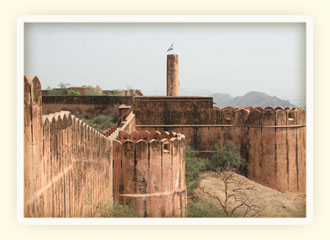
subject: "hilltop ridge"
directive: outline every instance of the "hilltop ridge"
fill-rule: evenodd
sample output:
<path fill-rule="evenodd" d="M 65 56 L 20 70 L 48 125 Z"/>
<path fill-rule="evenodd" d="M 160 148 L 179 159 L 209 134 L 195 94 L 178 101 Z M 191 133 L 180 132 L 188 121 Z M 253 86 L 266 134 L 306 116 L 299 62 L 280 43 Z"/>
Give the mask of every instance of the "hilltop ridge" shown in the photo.
<path fill-rule="evenodd" d="M 230 94 L 226 94 L 216 93 L 209 96 L 213 97 L 213 98 L 216 105 L 221 108 L 223 107 L 230 106 L 234 107 L 241 106 L 247 106 L 258 107 L 256 106 L 265 107 L 269 106 L 274 107 L 279 107 L 277 106 L 286 107 L 296 107 L 296 106 L 287 100 L 283 100 L 275 96 L 271 96 L 263 92 L 251 91 L 242 96 L 234 97 L 233 98 Z"/>

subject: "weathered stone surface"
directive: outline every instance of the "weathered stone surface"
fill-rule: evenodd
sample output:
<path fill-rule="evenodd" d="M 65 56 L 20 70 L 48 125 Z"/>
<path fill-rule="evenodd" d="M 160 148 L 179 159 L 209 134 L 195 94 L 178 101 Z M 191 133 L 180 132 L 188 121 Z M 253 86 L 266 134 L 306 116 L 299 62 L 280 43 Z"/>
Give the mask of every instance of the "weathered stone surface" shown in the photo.
<path fill-rule="evenodd" d="M 306 191 L 306 128 L 304 127 L 299 127 L 301 128 L 297 128 L 297 155 L 298 161 L 297 159 L 298 169 L 298 192 L 303 193 L 307 192 Z M 296 115 L 297 119 L 297 123 L 298 125 L 302 124 L 302 125 L 306 123 L 305 114 L 305 110 L 303 109 L 298 109 Z"/>
<path fill-rule="evenodd" d="M 163 192 L 163 186 L 162 180 L 163 182 L 162 173 L 162 159 L 161 155 L 162 151 L 161 147 L 161 142 L 157 140 L 154 139 L 149 142 L 150 156 L 150 179 L 149 192 L 152 193 L 156 193 Z M 162 197 L 151 197 L 151 216 L 155 217 L 159 216 L 157 217 L 163 216 L 165 211 L 164 206 L 164 201 Z"/>
<path fill-rule="evenodd" d="M 101 135 L 67 112 L 57 113 L 42 117 L 40 86 L 39 80 L 34 76 L 25 76 L 24 106 L 25 116 L 24 122 L 25 156 L 24 163 L 25 203 L 24 210 L 26 216 L 77 217 L 93 215 L 92 206 L 101 201 L 111 200 L 113 187 L 116 201 L 123 200 L 124 204 L 129 204 L 135 208 L 140 216 L 185 216 L 186 197 L 184 173 L 184 134 L 188 143 L 202 153 L 212 153 L 215 143 L 222 146 L 226 143 L 238 144 L 242 155 L 249 162 L 247 174 L 251 179 L 281 191 L 299 192 L 304 193 L 306 189 L 306 165 L 305 112 L 301 109 L 279 107 L 275 108 L 227 107 L 222 109 L 214 108 L 212 98 L 194 97 L 138 97 L 134 99 L 135 120 L 126 131 L 119 132 L 119 141 L 113 140 L 114 152 L 111 151 L 111 140 Z M 96 103 L 74 98 L 66 98 L 54 104 L 54 109 L 64 110 L 63 106 L 81 101 L 82 108 Z M 120 194 L 148 194 L 141 197 L 124 196 L 120 199 Z M 137 129 L 143 132 L 134 131 L 136 119 Z M 112 159 L 115 168 L 112 170 Z"/>
<path fill-rule="evenodd" d="M 135 170 L 136 168 L 135 183 L 135 190 L 134 192 L 138 194 L 145 194 L 151 191 L 148 191 L 148 187 L 151 186 L 150 175 L 149 176 L 148 149 L 148 144 L 146 141 L 142 140 L 138 140 L 135 145 L 135 159 L 136 163 Z M 136 204 L 135 208 L 138 216 L 143 217 L 149 216 L 148 215 L 148 213 L 151 214 L 150 203 L 150 199 L 142 198 L 136 198 Z"/>
<path fill-rule="evenodd" d="M 137 126 L 138 130 L 179 132 L 184 134 L 189 145 L 199 151 L 202 156 L 210 156 L 214 150 L 215 143 L 221 146 L 227 143 L 237 144 L 240 149 L 241 156 L 247 160 L 249 164 L 246 170 L 243 169 L 247 176 L 256 181 L 281 191 L 303 192 L 306 185 L 304 179 L 306 174 L 305 145 L 305 114 L 303 109 L 286 108 L 278 107 L 274 109 L 270 107 L 264 109 L 260 107 L 238 107 L 236 108 L 228 107 L 221 109 L 213 108 L 211 99 L 198 97 L 139 97 L 134 100 L 134 111 L 141 111 L 141 116 L 144 109 L 153 109 L 155 116 L 165 116 L 160 118 L 155 117 L 152 122 L 144 118 L 136 118 Z M 178 114 L 178 112 L 182 112 L 181 120 L 172 116 Z M 300 121 L 294 119 L 296 114 L 301 114 Z M 297 185 L 300 180 L 301 188 Z M 296 160 L 299 165 L 295 164 Z M 285 179 L 287 175 L 287 182 Z"/>
<path fill-rule="evenodd" d="M 295 128 L 287 128 L 287 144 L 288 160 L 287 158 L 288 164 L 288 182 L 289 180 L 288 187 L 288 191 L 291 192 L 296 192 L 298 191 L 297 174 L 296 155 L 297 157 L 296 149 L 297 151 L 297 144 L 296 140 L 297 136 L 297 129 Z M 287 125 L 296 125 L 296 112 L 293 110 L 287 110 L 288 117 L 287 120 Z"/>
<path fill-rule="evenodd" d="M 173 138 L 171 139 L 170 140 L 171 149 L 172 167 L 172 175 L 173 179 L 172 182 L 173 186 L 172 188 L 175 192 L 173 198 L 174 217 L 180 217 L 181 215 L 181 206 L 180 197 L 181 193 L 180 190 L 181 170 L 180 147 L 180 143 L 178 139 L 174 138 Z"/>
<path fill-rule="evenodd" d="M 261 176 L 262 178 L 262 128 L 256 127 L 250 127 L 248 131 L 248 140 L 249 144 L 248 151 L 249 155 L 248 164 L 248 174 L 249 178 L 258 182 L 262 181 Z M 253 109 L 250 113 L 249 117 L 247 121 L 248 125 L 253 126 L 261 126 L 262 122 L 262 112 L 261 112 L 257 109 Z"/>
<path fill-rule="evenodd" d="M 163 182 L 163 186 L 164 192 L 170 192 L 174 190 L 173 187 L 173 173 L 172 168 L 173 170 L 171 154 L 170 150 L 166 150 L 164 147 L 165 145 L 169 145 L 169 140 L 165 139 L 161 141 L 162 143 L 162 164 Z M 164 215 L 166 217 L 170 217 L 174 215 L 173 206 L 174 208 L 173 201 L 173 195 L 165 195 L 164 197 L 163 195 L 165 212 Z"/>
<path fill-rule="evenodd" d="M 118 107 L 122 104 L 131 106 L 133 102 L 133 97 L 129 96 L 42 96 L 42 114 L 48 114 L 63 111 L 68 111 L 74 115 L 81 116 L 85 115 L 91 117 L 100 114 L 106 115 L 114 112 L 119 116 L 119 111 Z"/>
<path fill-rule="evenodd" d="M 122 161 L 121 163 L 122 152 L 122 148 L 121 150 L 122 145 L 120 141 L 114 140 L 113 143 L 113 186 L 114 201 L 120 202 L 119 201 L 119 195 L 121 184 L 122 178 L 122 176 L 121 171 L 122 173 L 121 167 Z"/>
<path fill-rule="evenodd" d="M 285 128 L 277 128 L 275 129 L 276 133 L 276 139 L 275 137 L 276 143 L 276 171 L 277 189 L 282 192 L 284 192 L 288 190 L 288 170 L 287 165 L 288 167 L 287 156 L 287 144 L 286 146 L 287 138 L 286 140 L 287 129 Z M 283 109 L 277 108 L 275 112 L 276 125 L 279 126 L 285 126 L 286 124 L 286 120 L 287 118 L 286 113 Z"/>
<path fill-rule="evenodd" d="M 91 217 L 96 205 L 101 201 L 112 202 L 112 163 L 110 163 L 111 149 L 111 144 L 110 140 L 101 135 L 74 117 L 68 112 L 63 112 L 42 116 L 41 101 L 41 88 L 39 80 L 34 76 L 25 76 L 25 95 L 24 99 L 25 103 L 24 108 L 25 112 L 24 131 L 25 138 L 24 147 L 25 151 L 24 160 L 25 164 L 24 181 L 24 217 Z"/>
<path fill-rule="evenodd" d="M 181 217 L 185 216 L 185 210 L 187 202 L 185 181 L 184 177 L 185 173 L 185 161 L 184 157 L 185 145 L 185 140 L 184 135 L 175 133 L 164 133 L 154 132 L 151 134 L 148 132 L 136 132 L 134 135 L 141 138 L 133 138 L 136 140 L 125 140 L 122 144 L 118 141 L 114 140 L 113 144 L 114 160 L 114 188 L 114 200 L 122 199 L 124 204 L 129 205 L 135 209 L 138 216 L 143 217 Z M 117 163 L 120 155 L 122 158 L 122 165 Z M 148 141 L 144 140 L 152 136 L 157 137 Z M 118 177 L 122 174 L 123 178 Z M 171 135 L 172 139 L 168 139 Z"/>
<path fill-rule="evenodd" d="M 263 183 L 267 186 L 271 187 L 276 185 L 276 181 L 275 150 L 275 128 L 267 128 L 267 126 L 273 126 L 275 125 L 275 119 L 274 112 L 270 109 L 266 109 L 263 113 L 263 126 L 266 126 L 262 131 L 262 165 Z"/>
<path fill-rule="evenodd" d="M 122 166 L 123 172 L 122 170 L 123 178 L 123 194 L 134 194 L 136 190 L 135 189 L 135 156 L 134 158 L 135 152 L 135 146 L 134 142 L 130 140 L 126 140 L 122 145 Z M 129 205 L 135 209 L 135 198 L 127 197 L 123 197 L 123 202 L 125 206 Z"/>

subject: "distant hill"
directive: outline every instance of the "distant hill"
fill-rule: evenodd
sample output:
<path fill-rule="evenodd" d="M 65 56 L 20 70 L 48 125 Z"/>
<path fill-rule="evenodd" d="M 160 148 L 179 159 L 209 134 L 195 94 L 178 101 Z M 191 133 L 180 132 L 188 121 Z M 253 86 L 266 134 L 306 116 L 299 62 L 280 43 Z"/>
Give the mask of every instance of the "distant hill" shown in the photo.
<path fill-rule="evenodd" d="M 247 106 L 258 107 L 256 106 L 265 107 L 269 106 L 274 107 L 279 107 L 277 106 L 286 107 L 296 107 L 296 106 L 288 101 L 284 100 L 281 99 L 275 96 L 271 96 L 265 93 L 261 92 L 258 92 L 252 91 L 242 96 L 234 97 L 234 98 L 229 94 L 223 94 L 217 93 L 210 95 L 213 99 L 217 106 L 221 108 L 223 107 L 230 106 L 234 107 L 241 106 Z"/>
<path fill-rule="evenodd" d="M 199 89 L 197 90 L 185 88 L 180 88 L 180 96 L 208 96 L 212 94 L 213 92 L 209 90 L 205 89 Z"/>

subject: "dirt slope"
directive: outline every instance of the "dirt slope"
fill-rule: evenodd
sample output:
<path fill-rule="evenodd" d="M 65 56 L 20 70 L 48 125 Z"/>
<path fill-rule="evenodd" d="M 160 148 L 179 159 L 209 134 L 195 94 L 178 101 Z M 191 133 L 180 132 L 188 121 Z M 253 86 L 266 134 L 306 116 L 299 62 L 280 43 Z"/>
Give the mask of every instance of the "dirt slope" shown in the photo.
<path fill-rule="evenodd" d="M 228 214 L 240 217 L 305 217 L 306 207 L 305 197 L 296 195 L 282 193 L 270 188 L 264 186 L 235 173 L 226 173 L 221 175 L 213 173 L 204 174 L 199 186 L 195 192 L 199 197 L 206 201 L 211 201 L 217 204 L 222 209 L 226 208 Z M 222 208 L 219 201 L 221 200 Z"/>

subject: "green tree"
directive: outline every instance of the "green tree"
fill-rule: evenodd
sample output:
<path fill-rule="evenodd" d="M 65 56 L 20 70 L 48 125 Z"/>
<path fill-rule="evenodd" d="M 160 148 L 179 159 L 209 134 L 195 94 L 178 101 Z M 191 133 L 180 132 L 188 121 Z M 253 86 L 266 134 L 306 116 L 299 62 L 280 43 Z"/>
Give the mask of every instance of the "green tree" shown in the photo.
<path fill-rule="evenodd" d="M 80 92 L 76 90 L 72 89 L 68 89 L 67 91 L 67 95 L 71 96 L 75 96 L 80 95 Z"/>
<path fill-rule="evenodd" d="M 245 168 L 247 165 L 247 163 L 245 159 L 241 157 L 239 147 L 238 145 L 234 145 L 231 143 L 227 143 L 223 145 L 225 146 L 220 147 L 219 145 L 216 145 L 216 152 L 211 156 L 210 161 L 207 162 L 207 169 L 210 170 L 217 171 L 215 170 L 226 171 L 232 171 L 240 173 L 241 169 Z"/>
<path fill-rule="evenodd" d="M 58 96 L 62 95 L 62 92 L 64 92 L 60 89 L 54 89 L 49 86 L 48 85 L 47 92 L 48 90 L 48 95 L 51 96 Z"/>
<path fill-rule="evenodd" d="M 206 170 L 205 163 L 205 159 L 198 157 L 199 153 L 199 152 L 190 147 L 186 142 L 186 150 L 185 154 L 186 166 L 186 175 L 185 173 L 186 179 L 186 183 L 188 195 L 192 195 L 194 190 L 196 189 L 201 179 L 201 173 Z"/>

